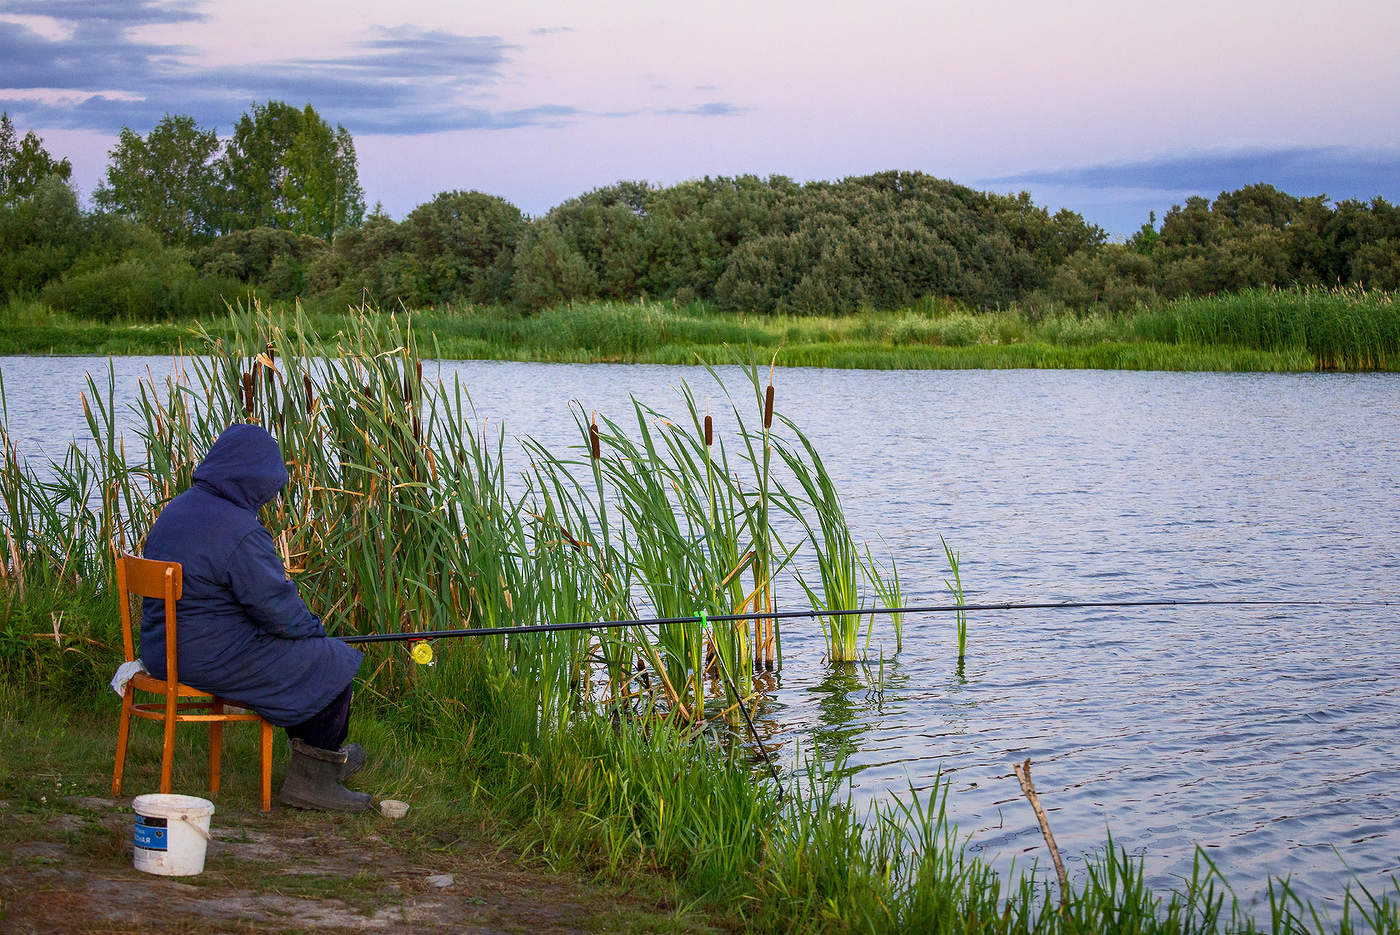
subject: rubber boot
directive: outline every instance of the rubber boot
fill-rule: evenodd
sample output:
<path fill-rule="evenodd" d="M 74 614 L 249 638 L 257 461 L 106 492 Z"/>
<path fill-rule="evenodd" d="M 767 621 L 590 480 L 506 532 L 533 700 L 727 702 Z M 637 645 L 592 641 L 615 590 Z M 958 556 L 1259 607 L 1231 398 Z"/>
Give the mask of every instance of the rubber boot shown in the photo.
<path fill-rule="evenodd" d="M 307 809 L 350 812 L 364 811 L 372 808 L 371 795 L 346 789 L 339 781 L 340 771 L 345 767 L 348 758 L 345 750 L 331 751 L 313 747 L 297 739 L 291 739 L 291 758 L 286 776 L 277 797 L 282 804 Z"/>
<path fill-rule="evenodd" d="M 342 782 L 357 773 L 366 765 L 367 759 L 366 751 L 360 744 L 351 742 L 341 747 L 339 752 L 346 754 L 346 762 L 339 768 L 338 780 Z"/>

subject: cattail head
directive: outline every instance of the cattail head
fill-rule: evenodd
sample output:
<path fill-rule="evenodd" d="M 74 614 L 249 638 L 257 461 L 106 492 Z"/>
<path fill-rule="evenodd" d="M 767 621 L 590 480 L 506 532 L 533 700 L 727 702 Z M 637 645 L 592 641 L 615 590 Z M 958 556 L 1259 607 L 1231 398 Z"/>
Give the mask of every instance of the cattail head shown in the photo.
<path fill-rule="evenodd" d="M 269 361 L 275 361 L 275 351 L 274 346 L 270 341 L 266 345 L 266 354 Z"/>
<path fill-rule="evenodd" d="M 314 397 L 312 380 L 309 375 L 304 375 L 303 379 L 306 401 L 306 410 L 308 417 L 314 414 Z"/>
<path fill-rule="evenodd" d="M 245 372 L 242 376 L 242 383 L 243 403 L 245 411 L 245 415 L 250 416 L 253 414 L 254 404 L 254 378 L 252 372 Z"/>
<path fill-rule="evenodd" d="M 771 428 L 772 419 L 774 404 L 774 387 L 771 381 L 766 390 L 763 422 L 765 430 Z"/>
<path fill-rule="evenodd" d="M 600 437 L 595 415 L 593 420 L 590 425 L 589 433 L 590 441 L 591 456 L 594 461 L 599 461 L 601 454 Z"/>
<path fill-rule="evenodd" d="M 705 443 L 708 448 L 713 445 L 713 424 L 712 417 L 707 414 L 704 420 L 704 431 Z"/>

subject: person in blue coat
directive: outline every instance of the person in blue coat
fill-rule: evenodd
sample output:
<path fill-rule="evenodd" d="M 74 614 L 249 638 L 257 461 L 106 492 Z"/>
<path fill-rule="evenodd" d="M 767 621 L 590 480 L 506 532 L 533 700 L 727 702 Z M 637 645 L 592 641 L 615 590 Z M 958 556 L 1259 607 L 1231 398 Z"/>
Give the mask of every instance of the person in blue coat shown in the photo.
<path fill-rule="evenodd" d="M 146 537 L 143 553 L 146 558 L 182 564 L 182 595 L 177 604 L 179 681 L 248 708 L 287 730 L 293 754 L 278 800 L 297 807 L 355 811 L 371 808 L 371 796 L 346 789 L 340 782 L 365 764 L 365 753 L 358 744 L 347 745 L 352 680 L 362 661 L 361 653 L 339 640 L 328 637 L 318 617 L 309 611 L 276 552 L 273 538 L 258 520 L 257 511 L 275 498 L 289 480 L 278 444 L 265 429 L 246 423 L 225 428 L 194 472 L 192 486 L 166 504 Z M 143 605 L 140 646 L 143 663 L 155 677 L 165 678 L 164 600 L 147 598 Z"/>

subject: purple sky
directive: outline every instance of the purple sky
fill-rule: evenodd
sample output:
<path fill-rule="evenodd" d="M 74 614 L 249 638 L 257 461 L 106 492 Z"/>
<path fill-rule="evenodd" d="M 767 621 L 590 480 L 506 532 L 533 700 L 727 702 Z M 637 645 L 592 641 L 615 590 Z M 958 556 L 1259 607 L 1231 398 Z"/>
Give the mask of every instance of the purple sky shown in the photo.
<path fill-rule="evenodd" d="M 1268 180 L 1294 194 L 1400 198 L 1400 3 L 1186 0 L 1154 5 L 1088 0 L 977 3 L 693 0 L 686 4 L 639 0 L 472 3 L 413 0 L 253 0 L 163 3 L 152 0 L 0 0 L 0 103 L 21 129 L 37 129 L 53 152 L 71 157 L 80 190 L 89 193 L 104 171 L 107 152 L 122 125 L 145 133 L 166 112 L 187 113 L 224 134 L 251 103 L 274 99 L 306 104 L 355 134 L 366 197 L 397 217 L 443 190 L 472 188 L 503 196 L 533 215 L 594 187 L 629 178 L 667 184 L 695 176 L 746 173 L 829 179 L 893 168 L 916 169 L 996 192 L 1028 189 L 1044 204 L 1072 207 L 1119 235 L 1186 197 Z"/>

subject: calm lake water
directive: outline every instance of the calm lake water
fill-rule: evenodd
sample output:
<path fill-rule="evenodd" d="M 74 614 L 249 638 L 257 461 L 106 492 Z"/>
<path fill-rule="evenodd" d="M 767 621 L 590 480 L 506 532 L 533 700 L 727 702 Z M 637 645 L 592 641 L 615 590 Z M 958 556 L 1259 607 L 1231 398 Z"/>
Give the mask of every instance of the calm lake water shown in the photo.
<path fill-rule="evenodd" d="M 1071 873 L 1107 838 L 1145 859 L 1152 884 L 1167 888 L 1189 873 L 1196 844 L 1206 849 L 1244 899 L 1259 898 L 1270 875 L 1289 875 L 1303 896 L 1332 903 L 1353 873 L 1375 892 L 1400 870 L 1400 608 L 1335 606 L 1324 608 L 1202 608 L 972 613 L 966 669 L 957 674 L 952 619 L 930 616 L 906 621 L 904 652 L 886 664 L 882 693 L 865 676 L 822 668 L 819 632 L 800 620 L 784 627 L 785 666 L 759 725 L 789 759 L 798 750 L 849 753 L 855 797 L 864 802 L 931 788 L 940 773 L 950 782 L 949 810 L 977 849 L 1000 865 L 1048 861 L 1033 814 L 1021 795 L 1010 764 L 1026 757 Z M 1400 376 L 1031 372 L 878 372 L 796 369 L 777 372 L 777 408 L 808 431 L 837 482 L 858 535 L 898 559 L 908 597 L 942 604 L 947 570 L 939 534 L 961 552 L 968 601 L 1166 598 L 1393 600 L 1400 560 L 1395 468 L 1400 464 Z M 712 380 L 699 368 L 463 362 L 442 365 L 469 387 L 480 416 L 559 448 L 578 442 L 569 402 L 626 421 L 629 395 L 680 415 L 679 382 L 713 396 L 719 437 L 731 426 Z M 77 394 L 85 371 L 107 366 L 91 359 L 0 358 L 13 434 L 24 451 L 54 450 L 83 426 Z M 166 358 L 117 360 L 118 387 L 169 368 Z M 754 411 L 747 385 L 734 372 L 726 377 L 746 413 Z"/>

